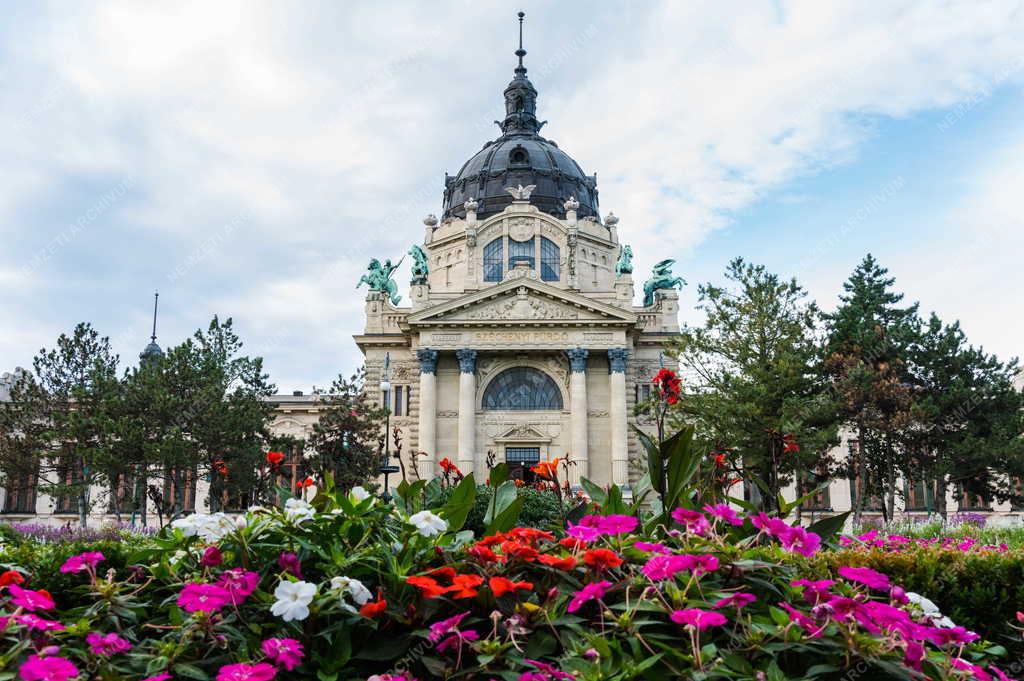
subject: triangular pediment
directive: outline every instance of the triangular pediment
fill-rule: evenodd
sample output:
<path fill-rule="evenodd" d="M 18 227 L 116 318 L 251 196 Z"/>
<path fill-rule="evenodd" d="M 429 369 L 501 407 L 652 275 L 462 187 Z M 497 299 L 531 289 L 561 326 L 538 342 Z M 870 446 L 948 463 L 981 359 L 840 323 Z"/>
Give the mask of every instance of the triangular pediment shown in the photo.
<path fill-rule="evenodd" d="M 503 432 L 494 438 L 495 442 L 516 442 L 543 443 L 550 442 L 551 438 L 549 436 L 542 433 L 536 428 L 528 424 L 518 424 L 508 428 Z"/>
<path fill-rule="evenodd" d="M 590 299 L 573 291 L 567 291 L 529 278 L 522 278 L 505 282 L 411 314 L 407 319 L 409 326 L 426 326 L 455 324 L 473 325 L 517 323 L 535 325 L 631 325 L 636 323 L 636 315 L 632 312 Z"/>

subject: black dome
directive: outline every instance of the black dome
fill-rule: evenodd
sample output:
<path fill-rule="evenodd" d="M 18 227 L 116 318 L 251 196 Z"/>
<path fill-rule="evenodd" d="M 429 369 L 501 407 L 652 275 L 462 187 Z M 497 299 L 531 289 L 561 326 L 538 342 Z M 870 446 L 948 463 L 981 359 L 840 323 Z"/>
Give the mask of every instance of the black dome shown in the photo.
<path fill-rule="evenodd" d="M 505 190 L 509 187 L 536 185 L 528 201 L 544 212 L 564 218 L 564 202 L 572 196 L 579 202 L 578 216 L 599 218 L 596 176 L 587 176 L 576 162 L 553 142 L 539 135 L 539 131 L 544 124 L 536 119 L 537 91 L 527 77 L 522 58 L 526 53 L 521 44 L 516 53 L 519 59 L 514 78 L 505 90 L 506 118 L 500 123 L 503 133 L 497 140 L 490 142 L 464 164 L 455 177 L 446 174 L 442 218 L 465 217 L 464 203 L 472 197 L 478 202 L 477 216 L 482 218 L 498 213 L 511 203 L 513 197 Z"/>

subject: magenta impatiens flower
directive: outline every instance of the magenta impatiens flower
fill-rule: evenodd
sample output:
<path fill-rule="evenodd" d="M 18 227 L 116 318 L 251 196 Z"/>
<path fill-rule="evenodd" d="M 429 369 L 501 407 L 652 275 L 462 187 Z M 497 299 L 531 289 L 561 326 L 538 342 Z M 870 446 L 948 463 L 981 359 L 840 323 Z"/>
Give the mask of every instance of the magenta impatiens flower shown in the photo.
<path fill-rule="evenodd" d="M 15 584 L 8 585 L 8 591 L 12 602 L 15 607 L 23 608 L 28 611 L 43 610 L 50 610 L 55 607 L 55 603 L 52 597 L 46 592 L 42 590 L 36 591 L 25 589 Z"/>
<path fill-rule="evenodd" d="M 33 653 L 19 669 L 19 676 L 25 681 L 65 681 L 79 674 L 79 669 L 70 661 L 60 656 L 52 656 L 42 657 Z"/>
<path fill-rule="evenodd" d="M 723 625 L 727 623 L 727 618 L 720 613 L 704 610 L 696 608 L 673 611 L 670 616 L 673 622 L 687 626 L 691 626 L 702 631 L 710 627 Z"/>
<path fill-rule="evenodd" d="M 779 534 L 779 539 L 785 549 L 792 552 L 808 557 L 813 556 L 821 545 L 821 540 L 820 536 L 801 527 L 791 527 Z"/>
<path fill-rule="evenodd" d="M 599 519 L 596 525 L 603 535 L 614 535 L 627 534 L 635 530 L 638 525 L 638 520 L 635 516 L 616 514 L 604 516 L 598 516 Z"/>
<path fill-rule="evenodd" d="M 733 607 L 740 609 L 756 601 L 757 597 L 753 594 L 746 592 L 738 592 L 725 597 L 715 602 L 714 608 Z"/>
<path fill-rule="evenodd" d="M 188 613 L 201 612 L 215 612 L 231 601 L 232 597 L 228 590 L 218 585 L 198 583 L 186 583 L 178 597 L 177 604 Z"/>
<path fill-rule="evenodd" d="M 705 515 L 699 511 L 682 508 L 676 508 L 671 515 L 674 520 L 685 527 L 687 532 L 699 536 L 705 536 L 710 530 L 710 524 Z"/>
<path fill-rule="evenodd" d="M 97 564 L 106 559 L 102 552 L 88 551 L 68 558 L 59 569 L 61 573 L 76 573 L 81 571 L 94 569 Z"/>
<path fill-rule="evenodd" d="M 275 678 L 277 671 L 275 667 L 269 664 L 260 662 L 255 664 L 242 663 L 227 665 L 220 668 L 215 681 L 269 681 Z"/>
<path fill-rule="evenodd" d="M 261 648 L 268 659 L 289 671 L 301 664 L 304 657 L 303 645 L 298 641 L 294 639 L 270 638 L 262 642 Z"/>
<path fill-rule="evenodd" d="M 65 625 L 60 622 L 41 618 L 31 613 L 27 613 L 22 615 L 14 616 L 12 620 L 32 631 L 39 631 L 43 632 L 50 631 L 62 631 L 66 629 Z M 0 626 L 1 631 L 4 626 Z"/>
<path fill-rule="evenodd" d="M 86 641 L 90 648 L 90 652 L 98 656 L 107 657 L 130 650 L 132 646 L 127 640 L 114 633 L 103 634 L 95 632 L 91 632 L 86 637 Z"/>
<path fill-rule="evenodd" d="M 599 600 L 603 598 L 608 589 L 612 587 L 611 583 L 605 580 L 600 581 L 588 584 L 575 593 L 568 606 L 568 612 L 572 613 L 577 611 L 586 603 L 592 600 Z"/>
<path fill-rule="evenodd" d="M 717 570 L 719 566 L 718 558 L 709 554 L 695 555 L 681 554 L 679 555 L 656 555 L 649 559 L 641 569 L 646 576 L 653 581 L 664 581 L 672 578 L 678 573 L 684 571 L 692 571 L 694 575 L 699 576 L 705 573 Z"/>
<path fill-rule="evenodd" d="M 724 521 L 735 526 L 743 526 L 743 520 L 738 516 L 737 512 L 726 503 L 720 503 L 713 505 L 704 505 L 703 510 L 712 516 Z"/>
<path fill-rule="evenodd" d="M 855 567 L 846 566 L 838 568 L 838 574 L 845 579 L 865 585 L 872 589 L 883 590 L 888 590 L 890 585 L 888 577 L 884 574 L 867 567 Z"/>
<path fill-rule="evenodd" d="M 172 679 L 172 675 L 166 672 L 161 672 L 159 674 L 142 679 L 142 681 L 168 681 Z"/>
<path fill-rule="evenodd" d="M 290 574 L 300 580 L 303 579 L 300 560 L 296 554 L 292 552 L 283 552 L 279 555 L 278 564 L 282 571 Z"/>
<path fill-rule="evenodd" d="M 235 568 L 222 573 L 217 584 L 228 592 L 232 604 L 237 606 L 242 604 L 257 588 L 260 580 L 259 574 L 252 571 L 247 571 L 240 568 Z"/>
<path fill-rule="evenodd" d="M 217 546 L 211 545 L 205 549 L 200 560 L 200 565 L 204 567 L 215 567 L 221 565 L 223 562 L 223 557 L 222 553 Z"/>
<path fill-rule="evenodd" d="M 672 550 L 662 543 L 655 543 L 638 541 L 633 544 L 633 547 L 640 551 L 659 554 L 670 554 Z"/>

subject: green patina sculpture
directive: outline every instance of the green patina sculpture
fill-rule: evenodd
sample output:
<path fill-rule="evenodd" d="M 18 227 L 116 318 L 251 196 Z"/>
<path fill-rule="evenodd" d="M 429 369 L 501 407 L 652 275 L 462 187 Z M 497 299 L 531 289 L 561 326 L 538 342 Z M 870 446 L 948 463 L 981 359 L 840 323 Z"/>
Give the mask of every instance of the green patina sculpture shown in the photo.
<path fill-rule="evenodd" d="M 429 272 L 428 257 L 425 251 L 418 245 L 414 244 L 407 253 L 413 258 L 410 285 L 421 285 L 427 283 L 427 276 Z"/>
<path fill-rule="evenodd" d="M 633 253 L 631 248 L 628 244 L 622 246 L 619 257 L 615 265 L 615 270 L 616 278 L 624 274 L 631 274 L 633 271 L 632 261 Z"/>
<path fill-rule="evenodd" d="M 362 276 L 357 285 L 357 289 L 365 282 L 371 291 L 376 291 L 384 293 L 390 296 L 391 304 L 397 306 L 402 297 L 397 294 L 397 284 L 391 277 L 392 273 L 399 267 L 404 257 L 392 266 L 390 259 L 385 260 L 383 265 L 375 258 L 371 259 L 367 269 L 368 273 Z"/>
<path fill-rule="evenodd" d="M 675 261 L 672 259 L 666 259 L 654 265 L 652 269 L 652 276 L 644 284 L 644 306 L 647 307 L 654 305 L 654 293 L 658 290 L 664 290 L 677 288 L 681 289 L 686 282 L 680 277 L 675 277 L 672 275 L 671 268 Z"/>

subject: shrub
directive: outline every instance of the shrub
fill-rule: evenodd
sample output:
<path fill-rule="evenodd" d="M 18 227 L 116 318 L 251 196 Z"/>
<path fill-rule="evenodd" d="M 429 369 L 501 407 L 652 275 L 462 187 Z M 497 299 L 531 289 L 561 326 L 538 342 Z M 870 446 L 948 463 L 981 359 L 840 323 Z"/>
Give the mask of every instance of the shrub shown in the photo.
<path fill-rule="evenodd" d="M 563 525 L 563 513 L 567 513 L 572 509 L 567 505 L 561 503 L 558 497 L 549 491 L 536 489 L 532 487 L 523 487 L 518 490 L 518 495 L 524 499 L 523 505 L 518 518 L 518 526 L 546 529 Z M 476 536 L 482 536 L 485 532 L 484 518 L 493 497 L 493 488 L 486 485 L 478 485 L 476 489 L 476 497 L 474 505 L 468 515 L 464 529 L 472 530 Z M 451 498 L 454 488 L 445 488 L 438 495 L 438 504 L 444 504 Z"/>

